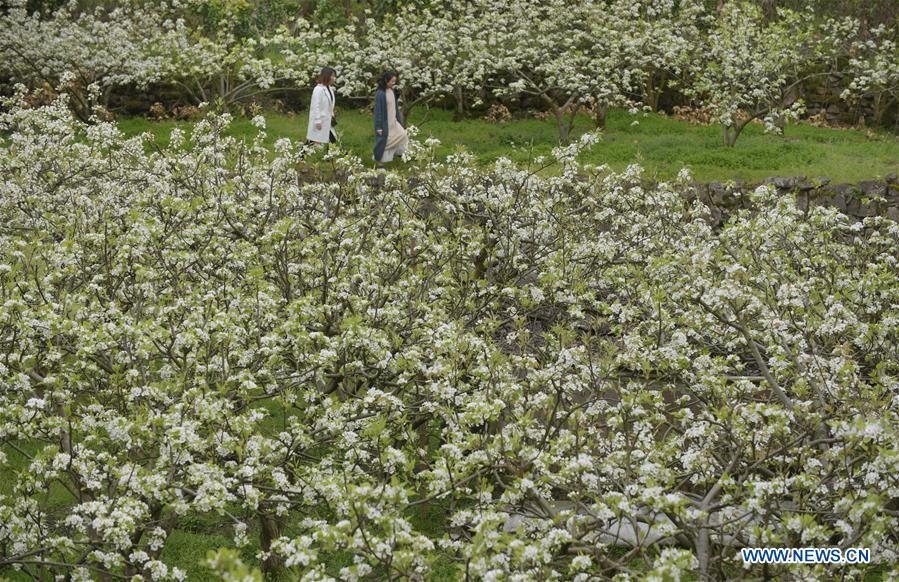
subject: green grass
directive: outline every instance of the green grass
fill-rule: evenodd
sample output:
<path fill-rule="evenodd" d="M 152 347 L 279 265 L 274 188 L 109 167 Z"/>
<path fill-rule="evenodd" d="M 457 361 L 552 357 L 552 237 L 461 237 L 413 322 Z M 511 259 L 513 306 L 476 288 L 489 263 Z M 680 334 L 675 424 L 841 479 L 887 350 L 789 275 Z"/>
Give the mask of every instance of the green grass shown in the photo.
<path fill-rule="evenodd" d="M 581 158 L 584 163 L 607 164 L 617 171 L 632 163 L 640 163 L 651 178 L 666 179 L 675 176 L 682 167 L 689 167 L 697 181 L 738 179 L 756 180 L 779 175 L 825 176 L 835 182 L 851 182 L 879 178 L 899 170 L 899 136 L 888 133 L 820 128 L 805 124 L 788 125 L 783 136 L 767 135 L 759 125 L 749 125 L 732 149 L 721 146 L 721 127 L 695 125 L 654 114 L 632 116 L 623 110 L 612 110 L 601 142 Z M 486 165 L 506 156 L 519 164 L 526 164 L 532 157 L 549 154 L 558 143 L 558 134 L 554 120 L 520 119 L 498 125 L 473 118 L 454 123 L 450 111 L 418 108 L 411 113 L 409 123 L 420 127 L 419 140 L 433 135 L 442 142 L 437 151 L 440 159 L 462 147 Z M 338 115 L 342 146 L 357 155 L 368 164 L 372 163 L 373 132 L 371 115 L 357 110 L 339 110 Z M 268 112 L 266 116 L 269 144 L 282 137 L 305 141 L 307 114 L 291 115 Z M 171 129 L 177 126 L 188 129 L 192 122 L 152 121 L 137 117 L 120 118 L 119 125 L 126 134 L 133 135 L 149 131 L 160 145 L 167 143 Z M 230 135 L 247 138 L 256 133 L 249 119 L 236 117 L 229 131 Z M 592 128 L 592 119 L 582 115 L 576 122 L 573 138 Z"/>
<path fill-rule="evenodd" d="M 213 578 L 212 571 L 203 564 L 209 550 L 213 550 L 223 547 L 234 547 L 233 540 L 223 535 L 211 533 L 197 533 L 180 528 L 172 532 L 166 541 L 160 557 L 161 561 L 171 568 L 177 567 L 183 570 L 187 575 L 187 580 L 207 580 Z M 253 567 L 258 567 L 258 563 L 255 559 L 247 560 L 247 555 L 240 555 L 245 563 L 252 563 Z"/>

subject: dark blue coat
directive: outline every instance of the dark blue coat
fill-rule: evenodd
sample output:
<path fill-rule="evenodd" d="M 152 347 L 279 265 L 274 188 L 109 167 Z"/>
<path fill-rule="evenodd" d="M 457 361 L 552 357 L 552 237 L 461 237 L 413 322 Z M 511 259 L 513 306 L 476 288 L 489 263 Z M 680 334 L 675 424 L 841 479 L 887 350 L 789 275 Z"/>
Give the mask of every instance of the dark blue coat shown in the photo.
<path fill-rule="evenodd" d="M 382 157 L 388 141 L 388 121 L 387 108 L 386 91 L 380 89 L 376 92 L 374 106 L 374 125 L 376 140 L 374 151 L 374 156 L 375 160 L 380 161 Z M 395 102 L 397 123 L 403 125 L 398 99 Z M 382 134 L 378 136 L 377 132 L 381 128 Z"/>

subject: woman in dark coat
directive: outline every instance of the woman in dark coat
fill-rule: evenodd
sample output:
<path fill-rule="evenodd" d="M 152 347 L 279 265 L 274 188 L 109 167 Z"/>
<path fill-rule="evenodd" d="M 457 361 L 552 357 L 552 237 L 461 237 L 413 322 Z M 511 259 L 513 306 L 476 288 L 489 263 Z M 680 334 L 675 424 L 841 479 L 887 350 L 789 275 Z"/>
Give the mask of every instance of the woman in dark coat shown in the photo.
<path fill-rule="evenodd" d="M 375 96 L 374 113 L 374 126 L 376 137 L 374 152 L 374 158 L 378 163 L 390 162 L 396 154 L 401 154 L 406 148 L 408 144 L 408 137 L 402 123 L 402 116 L 393 89 L 398 79 L 398 74 L 392 71 L 388 71 L 383 74 L 378 83 L 378 89 Z"/>

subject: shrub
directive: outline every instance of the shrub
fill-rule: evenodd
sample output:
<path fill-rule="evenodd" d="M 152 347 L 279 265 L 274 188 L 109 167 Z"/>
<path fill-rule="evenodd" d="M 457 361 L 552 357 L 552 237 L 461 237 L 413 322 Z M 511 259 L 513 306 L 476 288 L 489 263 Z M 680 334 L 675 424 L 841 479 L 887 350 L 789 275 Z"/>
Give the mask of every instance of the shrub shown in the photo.
<path fill-rule="evenodd" d="M 834 209 L 815 207 L 806 212 L 762 186 L 720 230 L 691 192 L 689 175 L 661 185 L 645 182 L 637 166 L 619 174 L 575 163 L 577 153 L 597 140 L 591 133 L 534 165 L 559 164 L 560 175 L 545 178 L 501 160 L 483 172 L 463 153 L 436 164 L 426 144 L 413 143 L 412 177 L 364 169 L 359 160 L 330 151 L 331 181 L 303 182 L 294 169 L 306 150 L 285 139 L 263 148 L 264 130 L 249 144 L 222 135 L 230 116 L 207 115 L 189 135 L 174 129 L 170 147 L 149 152 L 141 138 L 125 139 L 111 123 L 82 124 L 71 117 L 64 99 L 37 109 L 22 108 L 18 97 L 0 117 L 0 249 L 0 469 L 8 487 L 0 497 L 0 565 L 88 578 L 99 571 L 158 580 L 184 575 L 160 561 L 160 552 L 184 515 L 216 512 L 237 546 L 256 545 L 264 569 L 286 568 L 306 580 L 324 576 L 334 551 L 353 555 L 339 578 L 354 579 L 379 573 L 423 580 L 439 557 L 476 577 L 583 579 L 621 575 L 762 576 L 760 567 L 744 568 L 734 549 L 743 546 L 865 545 L 879 564 L 895 564 L 899 392 L 898 225 L 881 216 L 854 223 Z M 825 565 L 807 569 L 814 576 L 864 575 L 866 566 Z M 436 529 L 416 527 L 411 514 L 425 505 L 440 517 Z M 229 572 L 248 569 L 224 553 L 216 563 Z M 771 566 L 765 575 L 787 575 L 786 567 Z"/>

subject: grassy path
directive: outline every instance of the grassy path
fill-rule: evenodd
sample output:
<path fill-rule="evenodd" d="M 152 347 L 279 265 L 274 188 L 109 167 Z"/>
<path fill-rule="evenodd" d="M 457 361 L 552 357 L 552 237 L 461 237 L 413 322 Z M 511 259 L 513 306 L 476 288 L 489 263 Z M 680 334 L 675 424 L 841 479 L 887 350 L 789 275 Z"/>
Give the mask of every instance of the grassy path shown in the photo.
<path fill-rule="evenodd" d="M 617 171 L 636 161 L 645 167 L 648 175 L 662 179 L 673 177 L 684 166 L 689 167 L 698 181 L 737 179 L 756 180 L 778 175 L 824 176 L 835 182 L 850 182 L 878 178 L 899 170 L 899 136 L 890 133 L 820 128 L 805 124 L 789 125 L 782 136 L 764 134 L 761 126 L 750 125 L 733 148 L 722 147 L 719 126 L 699 126 L 653 114 L 633 116 L 622 110 L 611 111 L 603 140 L 582 158 L 585 163 L 608 164 Z M 505 155 L 518 163 L 526 163 L 531 157 L 549 154 L 558 141 L 553 120 L 523 119 L 497 125 L 476 119 L 453 122 L 449 111 L 416 109 L 410 116 L 410 123 L 420 127 L 420 140 L 432 135 L 440 140 L 438 155 L 443 157 L 462 148 L 470 152 L 487 164 Z M 342 110 L 338 113 L 342 145 L 370 164 L 373 135 L 371 115 L 357 110 Z M 269 143 L 282 137 L 305 140 L 306 114 L 290 115 L 268 112 L 266 116 Z M 192 123 L 170 121 L 156 122 L 137 117 L 119 119 L 119 126 L 130 136 L 149 130 L 160 144 L 166 143 L 172 127 L 188 128 Z M 230 130 L 231 135 L 247 137 L 254 134 L 255 129 L 248 118 L 236 118 Z M 592 120 L 585 116 L 577 120 L 574 137 L 592 128 Z"/>

